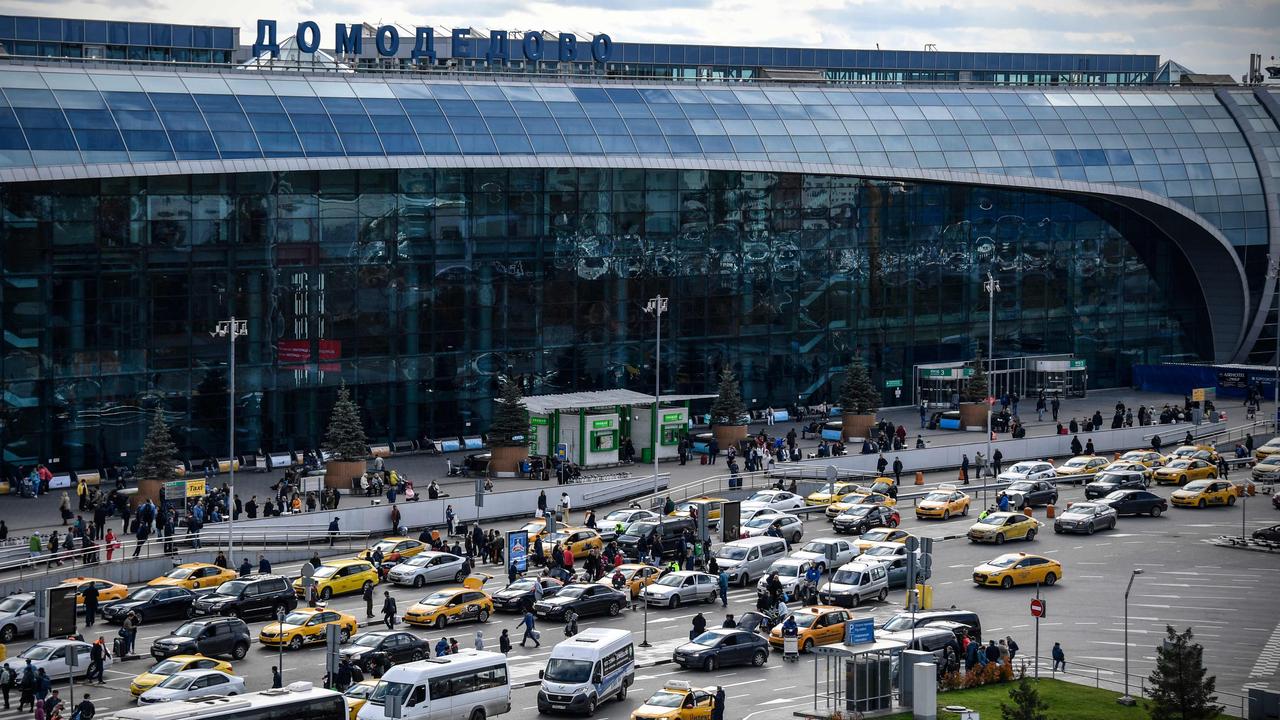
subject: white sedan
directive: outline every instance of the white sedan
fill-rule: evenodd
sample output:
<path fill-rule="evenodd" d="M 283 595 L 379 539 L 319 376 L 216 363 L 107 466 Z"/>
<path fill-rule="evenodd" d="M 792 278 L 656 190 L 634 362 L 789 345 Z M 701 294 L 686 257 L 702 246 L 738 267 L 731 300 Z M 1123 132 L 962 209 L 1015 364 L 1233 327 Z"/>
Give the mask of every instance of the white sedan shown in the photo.
<path fill-rule="evenodd" d="M 428 583 L 451 581 L 459 584 L 466 578 L 467 572 L 463 569 L 464 559 L 451 553 L 432 551 L 426 551 L 395 565 L 388 571 L 387 580 L 397 585 L 410 585 L 418 589 Z"/>
<path fill-rule="evenodd" d="M 805 501 L 802 496 L 783 490 L 772 489 L 758 491 L 742 503 L 741 507 L 744 515 L 754 510 L 767 509 L 782 511 L 797 509 L 805 506 Z"/>
<path fill-rule="evenodd" d="M 1019 481 L 1054 480 L 1056 473 L 1054 466 L 1047 462 L 1039 461 L 1023 461 L 1014 464 L 998 475 L 998 480 L 1010 483 Z"/>
<path fill-rule="evenodd" d="M 766 535 L 770 529 L 776 525 L 779 529 L 782 537 L 791 543 L 798 543 L 803 535 L 803 523 L 796 515 L 770 512 L 757 515 L 743 523 L 741 530 L 742 537 L 756 537 Z"/>
<path fill-rule="evenodd" d="M 68 654 L 73 652 L 76 659 L 75 675 L 82 677 L 89 672 L 91 644 L 77 640 L 65 639 L 51 639 L 38 642 L 30 646 L 17 656 L 17 660 L 11 667 L 22 668 L 29 659 L 34 669 L 43 668 L 48 676 L 54 680 L 67 678 L 71 670 L 67 663 Z M 112 663 L 110 653 L 106 651 L 104 659 L 104 668 L 110 667 Z"/>
<path fill-rule="evenodd" d="M 141 704 L 171 702 L 206 696 L 231 696 L 246 692 L 244 679 L 217 670 L 207 669 L 181 671 L 169 676 L 154 687 L 142 693 L 137 700 Z"/>

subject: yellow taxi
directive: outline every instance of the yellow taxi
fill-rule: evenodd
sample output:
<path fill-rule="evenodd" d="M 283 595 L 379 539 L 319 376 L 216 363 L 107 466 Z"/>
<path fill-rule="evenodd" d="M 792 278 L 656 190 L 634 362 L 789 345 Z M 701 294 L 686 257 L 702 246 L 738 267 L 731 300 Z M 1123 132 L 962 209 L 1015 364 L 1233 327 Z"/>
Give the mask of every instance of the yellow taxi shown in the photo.
<path fill-rule="evenodd" d="M 568 548 L 572 553 L 576 561 L 586 557 L 590 549 L 603 550 L 604 544 L 597 530 L 585 527 L 561 527 L 555 532 L 543 538 L 543 554 L 549 557 L 555 544 L 559 543 L 563 548 Z"/>
<path fill-rule="evenodd" d="M 1153 450 L 1147 449 L 1132 450 L 1125 453 L 1120 457 L 1120 461 L 1140 463 L 1149 468 L 1154 468 L 1162 466 L 1168 460 L 1165 456 Z"/>
<path fill-rule="evenodd" d="M 1212 505 L 1234 505 L 1236 498 L 1236 490 L 1230 482 L 1218 480 L 1198 480 L 1189 483 L 1180 489 L 1173 492 L 1169 499 L 1174 506 L 1202 508 Z"/>
<path fill-rule="evenodd" d="M 684 517 L 691 516 L 691 511 L 696 508 L 698 513 L 704 514 L 709 524 L 714 525 L 720 519 L 722 504 L 726 501 L 722 498 L 717 498 L 706 496 L 700 496 L 678 503 L 668 516 L 680 516 Z"/>
<path fill-rule="evenodd" d="M 645 703 L 631 713 L 630 720 L 710 720 L 713 716 L 716 687 L 695 688 L 687 681 L 668 680 L 663 687 L 647 699 Z"/>
<path fill-rule="evenodd" d="M 543 517 L 526 522 L 519 530 L 528 533 L 528 541 L 531 545 L 538 537 L 545 537 L 549 532 L 547 528 L 548 523 Z"/>
<path fill-rule="evenodd" d="M 1112 462 L 1103 469 L 1103 472 L 1111 472 L 1115 471 L 1126 472 L 1137 472 L 1142 474 L 1144 478 L 1150 480 L 1153 476 L 1154 468 L 1138 461 L 1127 461 L 1122 459 Z"/>
<path fill-rule="evenodd" d="M 1169 484 L 1184 485 L 1190 481 L 1217 479 L 1217 467 L 1206 460 L 1186 457 L 1172 460 L 1163 467 L 1156 470 L 1154 474 L 1154 479 L 1157 484 Z"/>
<path fill-rule="evenodd" d="M 278 646 L 283 645 L 292 650 L 298 650 L 308 643 L 324 643 L 326 639 L 326 628 L 330 625 L 336 625 L 339 629 L 339 643 L 345 643 L 357 630 L 357 621 L 354 616 L 324 607 L 302 607 L 290 612 L 280 621 L 269 622 L 260 630 L 259 641 L 262 645 Z"/>
<path fill-rule="evenodd" d="M 148 586 L 168 586 L 181 587 L 192 590 L 216 587 L 224 582 L 237 578 L 238 572 L 207 563 L 187 563 L 178 566 L 166 574 L 148 582 Z"/>
<path fill-rule="evenodd" d="M 872 529 L 852 541 L 860 554 L 874 546 L 878 543 L 887 542 L 903 544 L 911 534 L 906 531 L 898 528 L 879 527 Z"/>
<path fill-rule="evenodd" d="M 84 593 L 90 585 L 96 587 L 98 594 L 98 601 L 100 605 L 106 602 L 121 599 L 128 595 L 128 588 L 124 585 L 92 577 L 77 576 L 64 579 L 60 585 L 75 585 L 77 589 L 76 602 L 81 606 L 84 602 Z"/>
<path fill-rule="evenodd" d="M 1180 458 L 1194 458 L 1207 461 L 1216 465 L 1219 455 L 1215 447 L 1208 445 L 1198 444 L 1196 445 L 1182 445 L 1169 454 L 1169 459 Z"/>
<path fill-rule="evenodd" d="M 850 481 L 838 481 L 823 485 L 820 489 L 809 494 L 805 499 L 806 505 L 813 506 L 829 504 L 834 501 L 839 497 L 854 491 L 857 487 L 857 483 Z"/>
<path fill-rule="evenodd" d="M 943 484 L 938 489 L 928 494 L 916 504 L 915 511 L 917 519 L 928 519 L 939 518 L 947 521 L 954 515 L 968 515 L 970 503 L 970 497 L 959 490 L 953 485 Z"/>
<path fill-rule="evenodd" d="M 436 591 L 410 606 L 403 615 L 404 622 L 410 625 L 442 629 L 451 623 L 470 621 L 487 622 L 495 609 L 490 595 L 482 590 L 483 578 L 473 576 L 464 580 L 462 587 L 447 588 Z"/>
<path fill-rule="evenodd" d="M 326 561 L 320 567 L 315 569 L 312 579 L 321 600 L 327 600 L 335 595 L 364 591 L 365 585 L 372 586 L 379 584 L 379 573 L 368 560 L 343 559 Z M 306 599 L 304 584 L 303 579 L 299 577 L 293 581 L 293 589 L 297 597 Z"/>
<path fill-rule="evenodd" d="M 1254 457 L 1257 462 L 1261 462 L 1265 461 L 1269 458 L 1275 458 L 1280 455 L 1280 437 L 1277 437 L 1254 449 Z"/>
<path fill-rule="evenodd" d="M 619 566 L 615 569 L 621 572 L 625 582 L 624 587 L 633 599 L 638 598 L 642 588 L 656 582 L 665 572 L 669 568 L 661 568 L 646 564 L 627 563 Z M 613 570 L 605 574 L 597 583 L 613 588 Z"/>
<path fill-rule="evenodd" d="M 158 662 L 132 680 L 130 686 L 130 692 L 135 697 L 154 687 L 171 675 L 186 670 L 211 669 L 234 675 L 232 665 L 228 662 L 196 654 L 191 655 L 174 655 Z"/>
<path fill-rule="evenodd" d="M 851 611 L 834 606 L 817 605 L 798 608 L 792 613 L 797 625 L 797 640 L 799 649 L 803 652 L 810 652 L 815 645 L 825 645 L 843 642 L 846 621 L 852 619 Z M 782 624 L 780 623 L 769 632 L 768 641 L 772 647 L 779 648 L 783 647 Z"/>
<path fill-rule="evenodd" d="M 403 537 L 389 537 L 381 540 L 358 554 L 356 558 L 362 560 L 368 560 L 372 557 L 374 549 L 380 549 L 384 558 L 395 552 L 399 553 L 401 559 L 407 559 L 429 548 L 425 543 L 414 539 Z"/>
<path fill-rule="evenodd" d="M 970 527 L 966 535 L 971 542 L 992 542 L 1002 545 L 1006 540 L 1024 539 L 1029 541 L 1033 540 L 1042 524 L 1034 518 L 1018 512 L 995 512 L 989 514 Z"/>
<path fill-rule="evenodd" d="M 1071 458 L 1055 469 L 1057 482 L 1082 483 L 1087 481 L 1109 464 L 1108 459 L 1098 456 L 1078 456 Z"/>
<path fill-rule="evenodd" d="M 348 720 L 356 720 L 359 710 L 365 705 L 379 681 L 375 679 L 367 679 L 351 685 L 343 694 L 348 711 Z"/>
<path fill-rule="evenodd" d="M 1006 589 L 1015 585 L 1036 584 L 1054 585 L 1063 575 L 1062 566 L 1058 561 L 1038 555 L 1023 553 L 1008 553 L 976 566 L 973 571 L 973 581 L 980 586 L 998 586 Z"/>

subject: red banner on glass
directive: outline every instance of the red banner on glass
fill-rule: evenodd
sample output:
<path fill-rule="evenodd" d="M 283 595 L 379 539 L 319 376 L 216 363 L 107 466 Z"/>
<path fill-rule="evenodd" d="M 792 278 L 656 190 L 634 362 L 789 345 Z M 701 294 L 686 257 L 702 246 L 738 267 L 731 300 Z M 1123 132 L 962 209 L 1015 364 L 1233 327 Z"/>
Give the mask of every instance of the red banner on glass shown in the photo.
<path fill-rule="evenodd" d="M 277 346 L 277 361 L 281 364 L 302 364 L 311 361 L 311 345 L 310 340 L 279 340 Z"/>

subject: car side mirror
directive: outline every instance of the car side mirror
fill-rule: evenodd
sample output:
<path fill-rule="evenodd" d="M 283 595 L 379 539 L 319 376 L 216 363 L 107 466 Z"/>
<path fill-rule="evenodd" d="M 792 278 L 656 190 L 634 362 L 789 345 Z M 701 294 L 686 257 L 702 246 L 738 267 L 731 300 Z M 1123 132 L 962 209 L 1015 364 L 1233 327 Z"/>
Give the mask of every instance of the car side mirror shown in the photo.
<path fill-rule="evenodd" d="M 602 676 L 599 674 L 594 674 L 592 678 L 593 684 L 598 685 L 602 683 Z"/>
<path fill-rule="evenodd" d="M 539 670 L 538 673 L 538 677 L 540 681 L 544 678 L 545 672 L 544 670 Z"/>

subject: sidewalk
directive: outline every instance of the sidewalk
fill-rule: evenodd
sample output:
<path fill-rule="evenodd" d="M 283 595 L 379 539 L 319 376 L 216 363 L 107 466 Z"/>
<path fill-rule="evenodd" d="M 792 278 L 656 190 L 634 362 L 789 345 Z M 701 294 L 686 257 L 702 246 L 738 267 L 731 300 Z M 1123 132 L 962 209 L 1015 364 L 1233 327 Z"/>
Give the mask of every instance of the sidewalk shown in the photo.
<path fill-rule="evenodd" d="M 0 498 L 0 518 L 6 522 L 12 539 L 37 530 L 44 532 L 62 528 L 58 507 L 63 490 L 55 490 L 37 499 L 24 499 L 15 495 Z M 1059 419 L 1065 426 L 1072 417 L 1082 418 L 1098 410 L 1109 420 L 1116 402 L 1121 400 L 1128 408 L 1144 404 L 1157 408 L 1182 402 L 1182 396 L 1138 392 L 1128 388 L 1090 391 L 1088 397 L 1063 400 Z M 386 459 L 386 466 L 414 483 L 415 489 L 425 497 L 426 487 L 433 478 L 438 482 L 443 492 L 452 496 L 471 495 L 475 482 L 474 478 L 448 477 L 445 456 L 405 455 Z M 909 447 L 914 447 L 915 435 L 922 435 L 930 447 L 972 443 L 979 434 L 947 430 L 920 430 L 918 409 L 912 406 L 881 411 L 879 417 L 907 427 Z M 256 495 L 260 504 L 275 495 L 271 488 L 283 475 L 283 471 L 269 472 L 242 471 L 236 474 L 236 494 L 245 502 Z M 684 467 L 673 461 L 660 463 L 660 472 L 671 474 L 670 486 L 678 486 L 728 472 L 723 462 L 714 467 L 700 465 L 696 457 Z M 1046 411 L 1044 421 L 1036 421 L 1034 398 L 1020 402 L 1020 413 L 1029 437 L 1053 435 L 1057 426 Z M 521 478 L 494 479 L 496 491 L 542 487 L 555 488 L 555 482 L 544 483 Z M 752 424 L 750 431 L 753 435 L 763 429 L 772 436 L 784 436 L 793 428 L 800 434 L 800 423 L 780 423 L 770 426 Z M 652 477 L 652 465 L 637 464 L 616 469 L 630 472 L 636 478 Z M 1243 419 L 1243 407 L 1234 402 L 1218 408 L 1227 411 L 1230 423 Z M 818 438 L 809 438 L 798 443 L 806 454 L 818 446 Z M 368 501 L 363 498 L 343 495 L 341 508 Z M 228 483 L 229 475 L 216 476 L 212 483 L 218 486 Z M 467 453 L 460 452 L 447 455 L 457 465 Z M 74 510 L 76 506 L 74 487 L 66 490 Z M 117 518 L 108 525 L 120 528 Z M 86 514 L 86 521 L 93 519 L 90 512 Z"/>

